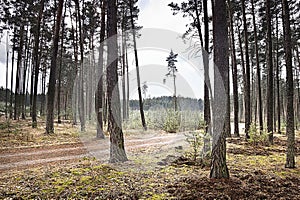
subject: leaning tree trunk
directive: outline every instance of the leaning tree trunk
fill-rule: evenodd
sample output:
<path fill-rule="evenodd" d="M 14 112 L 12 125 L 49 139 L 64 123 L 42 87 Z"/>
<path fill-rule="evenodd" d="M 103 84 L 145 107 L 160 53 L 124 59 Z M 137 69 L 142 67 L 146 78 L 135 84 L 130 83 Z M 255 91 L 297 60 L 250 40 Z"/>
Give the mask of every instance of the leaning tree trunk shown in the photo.
<path fill-rule="evenodd" d="M 225 125 L 227 112 L 225 98 L 227 101 L 228 89 L 228 84 L 229 80 L 228 73 L 229 69 L 228 54 L 228 33 L 226 17 L 226 0 L 219 0 L 214 2 L 213 11 L 213 28 L 214 50 L 214 68 L 215 76 L 220 73 L 220 77 L 215 77 L 214 80 L 213 112 L 213 135 L 212 156 L 210 178 L 229 178 L 229 173 L 226 162 L 226 129 Z"/>
<path fill-rule="evenodd" d="M 109 39 L 107 43 L 108 47 L 107 60 L 108 65 L 107 68 L 107 87 L 108 109 L 108 130 L 110 134 L 110 159 L 109 161 L 113 163 L 116 162 L 128 161 L 127 156 L 125 152 L 124 144 L 124 140 L 121 121 L 121 115 L 120 100 L 118 82 L 117 66 L 118 62 L 118 55 L 117 32 L 117 4 L 116 0 L 111 0 L 107 2 L 107 20 L 108 26 L 107 35 Z"/>
<path fill-rule="evenodd" d="M 292 47 L 291 36 L 289 10 L 289 6 L 287 0 L 282 0 L 283 14 L 283 19 L 284 41 L 285 57 L 286 63 L 286 67 L 287 89 L 286 88 L 287 95 L 287 104 L 286 133 L 288 138 L 287 141 L 286 164 L 285 165 L 286 168 L 294 168 L 295 166 L 295 141 L 294 118 L 293 102 L 294 94 L 293 77 L 292 54 Z"/>
<path fill-rule="evenodd" d="M 49 134 L 54 133 L 54 106 L 55 92 L 56 72 L 58 46 L 59 36 L 60 27 L 62 15 L 63 4 L 64 0 L 59 0 L 59 5 L 58 5 L 55 28 L 53 38 L 53 46 L 51 58 L 50 72 L 49 83 L 47 99 L 47 109 L 46 130 L 46 134 Z"/>
<path fill-rule="evenodd" d="M 132 31 L 133 37 L 134 52 L 135 56 L 136 71 L 137 75 L 137 84 L 138 88 L 139 102 L 140 112 L 143 129 L 146 131 L 147 129 L 147 127 L 145 119 L 143 106 L 142 97 L 141 87 L 140 80 L 139 66 L 138 59 L 137 49 L 136 40 L 136 33 L 133 16 L 133 0 L 130 0 L 130 18 Z"/>

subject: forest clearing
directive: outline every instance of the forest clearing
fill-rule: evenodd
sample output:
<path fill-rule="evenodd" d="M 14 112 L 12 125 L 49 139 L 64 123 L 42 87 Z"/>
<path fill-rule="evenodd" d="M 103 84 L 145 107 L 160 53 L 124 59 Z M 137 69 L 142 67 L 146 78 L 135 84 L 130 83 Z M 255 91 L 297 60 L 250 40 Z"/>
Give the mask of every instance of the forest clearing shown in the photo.
<path fill-rule="evenodd" d="M 121 164 L 108 164 L 109 152 L 103 154 L 103 160 L 96 159 L 87 150 L 80 138 L 78 129 L 66 121 L 55 126 L 56 130 L 55 135 L 44 135 L 43 123 L 39 123 L 38 129 L 32 129 L 28 120 L 20 123 L 11 122 L 10 127 L 5 127 L 5 122 L 1 120 L 1 143 L 0 166 L 1 180 L 0 190 L 1 198 L 48 199 L 64 198 L 129 199 L 259 199 L 299 199 L 300 168 L 290 169 L 284 168 L 286 138 L 285 134 L 274 134 L 274 145 L 266 145 L 247 142 L 240 138 L 227 138 L 227 163 L 230 169 L 231 178 L 218 181 L 209 179 L 209 161 L 200 161 L 198 157 L 195 162 L 188 153 L 192 150 L 183 133 L 150 132 L 136 131 L 132 132 L 124 130 L 125 140 L 125 147 L 128 153 L 129 161 Z M 300 140 L 297 139 L 297 158 L 296 162 L 299 162 L 299 148 Z M 102 145 L 101 150 L 108 150 L 108 140 L 106 146 Z M 169 140 L 174 138 L 179 138 L 173 143 Z M 299 131 L 296 137 L 299 138 Z"/>
<path fill-rule="evenodd" d="M 300 199 L 300 8 L 300 1 L 294 0 L 119 0 L 0 0 L 0 199 L 211 199 Z"/>

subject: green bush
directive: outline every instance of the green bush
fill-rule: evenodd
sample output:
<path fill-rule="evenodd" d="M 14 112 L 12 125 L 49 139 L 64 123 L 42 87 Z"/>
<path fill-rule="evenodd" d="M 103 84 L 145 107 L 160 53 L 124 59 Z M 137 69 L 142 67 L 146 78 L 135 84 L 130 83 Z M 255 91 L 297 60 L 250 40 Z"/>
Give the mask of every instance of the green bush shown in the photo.
<path fill-rule="evenodd" d="M 164 122 L 163 130 L 170 133 L 176 133 L 179 129 L 180 128 L 181 116 L 179 112 L 178 111 L 174 111 L 170 110 L 167 113 L 167 115 Z"/>
<path fill-rule="evenodd" d="M 185 134 L 186 138 L 186 141 L 189 143 L 191 151 L 189 152 L 187 152 L 188 157 L 191 157 L 195 162 L 199 156 L 200 157 L 200 150 L 203 144 L 203 137 L 204 133 L 202 132 L 198 132 L 194 131 L 192 132 L 187 133 L 189 134 Z"/>
<path fill-rule="evenodd" d="M 250 135 L 249 142 L 250 144 L 255 145 L 259 145 L 259 144 L 268 146 L 269 144 L 268 138 L 268 134 L 264 131 L 261 132 L 259 129 L 258 130 L 255 124 L 251 124 L 249 131 L 249 137 Z"/>

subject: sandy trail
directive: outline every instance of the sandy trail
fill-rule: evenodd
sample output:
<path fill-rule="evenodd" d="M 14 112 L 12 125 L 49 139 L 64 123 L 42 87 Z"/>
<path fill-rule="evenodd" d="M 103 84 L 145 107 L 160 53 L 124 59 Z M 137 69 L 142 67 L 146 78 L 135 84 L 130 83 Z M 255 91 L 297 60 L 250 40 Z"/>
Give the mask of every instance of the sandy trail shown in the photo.
<path fill-rule="evenodd" d="M 3 173 L 7 171 L 14 170 L 28 169 L 35 166 L 45 165 L 60 162 L 78 162 L 79 159 L 86 157 L 95 157 L 105 163 L 109 158 L 109 138 L 102 140 L 98 140 L 92 139 L 88 141 L 82 141 L 82 143 L 78 143 L 57 145 L 28 148 L 4 149 L 0 149 L 0 173 Z M 128 155 L 142 151 L 142 152 L 149 148 L 153 151 L 158 151 L 174 149 L 174 147 L 184 145 L 185 141 L 185 137 L 183 133 L 178 133 L 176 134 L 150 134 L 129 136 L 125 138 L 125 147 Z"/>

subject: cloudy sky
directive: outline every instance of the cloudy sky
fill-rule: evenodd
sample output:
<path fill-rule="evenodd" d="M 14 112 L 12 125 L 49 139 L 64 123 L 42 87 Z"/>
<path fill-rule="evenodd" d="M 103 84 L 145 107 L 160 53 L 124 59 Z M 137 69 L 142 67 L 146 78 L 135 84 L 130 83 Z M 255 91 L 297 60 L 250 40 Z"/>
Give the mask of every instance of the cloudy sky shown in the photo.
<path fill-rule="evenodd" d="M 139 58 L 141 69 L 141 82 L 147 82 L 148 86 L 148 95 L 152 96 L 165 95 L 172 95 L 173 91 L 172 85 L 168 83 L 172 81 L 167 78 L 167 84 L 163 84 L 164 75 L 167 73 L 167 64 L 165 60 L 169 53 L 170 49 L 173 49 L 181 45 L 182 41 L 183 40 L 179 39 L 177 41 L 167 47 L 159 48 L 151 48 L 147 50 L 143 49 L 139 51 Z M 167 6 L 171 1 L 179 3 L 183 0 L 139 0 L 140 15 L 139 16 L 138 24 L 146 28 L 151 28 L 165 30 L 169 30 L 179 35 L 184 33 L 186 30 L 186 24 L 188 23 L 188 19 L 184 19 L 180 14 L 175 16 L 172 15 L 172 10 Z M 202 80 L 199 81 L 199 74 L 195 73 L 194 69 L 186 62 L 184 57 L 181 58 L 181 52 L 175 52 L 179 54 L 178 71 L 178 85 L 182 85 L 182 87 L 178 87 L 178 94 L 182 96 L 190 96 L 199 98 L 202 94 L 201 90 L 194 88 L 203 88 L 198 86 Z M 1 39 L 0 54 L 0 86 L 5 87 L 5 64 L 6 60 L 5 47 L 5 36 Z M 154 82 L 148 72 L 157 74 Z M 133 67 L 131 71 L 132 80 L 134 80 L 134 69 Z M 11 63 L 9 63 L 9 81 L 10 77 Z M 135 91 L 131 95 L 132 99 L 136 97 Z M 130 63 L 134 68 L 134 62 L 132 61 Z M 152 69 L 158 69 L 157 73 Z M 160 38 L 160 40 L 165 40 L 164 38 Z M 187 87 L 191 89 L 186 90 Z"/>

